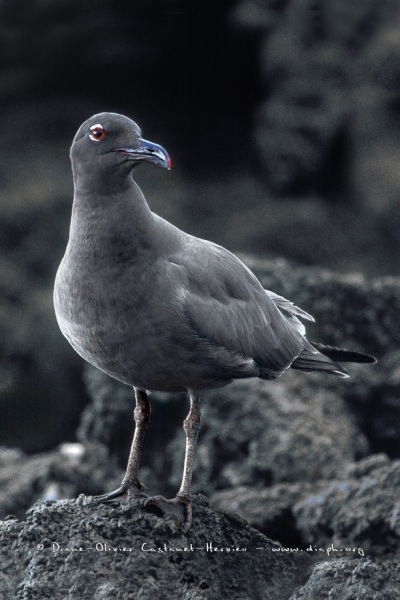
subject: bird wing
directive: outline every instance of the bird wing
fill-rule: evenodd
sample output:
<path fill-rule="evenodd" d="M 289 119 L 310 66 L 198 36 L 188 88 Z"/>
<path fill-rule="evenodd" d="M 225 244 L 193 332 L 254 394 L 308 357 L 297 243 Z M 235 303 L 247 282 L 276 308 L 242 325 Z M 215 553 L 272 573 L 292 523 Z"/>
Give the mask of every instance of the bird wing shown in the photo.
<path fill-rule="evenodd" d="M 205 338 L 213 345 L 222 347 L 247 359 L 254 359 L 265 377 L 276 377 L 286 370 L 303 349 L 306 342 L 300 333 L 281 312 L 272 298 L 267 294 L 254 274 L 235 256 L 225 249 L 215 244 L 192 238 L 184 253 L 180 253 L 181 263 L 185 268 L 186 278 L 182 300 L 184 313 L 196 335 L 201 338 Z"/>
<path fill-rule="evenodd" d="M 311 321 L 315 322 L 314 317 L 302 309 L 296 306 L 290 301 L 283 297 L 268 290 L 265 290 L 266 294 L 272 299 L 275 304 L 290 323 L 294 327 L 303 335 L 305 335 L 306 331 L 304 326 L 301 322 L 297 317 Z"/>
<path fill-rule="evenodd" d="M 283 312 L 298 316 L 302 318 L 310 321 L 315 322 L 314 317 L 302 309 L 298 307 L 292 302 L 281 296 L 269 290 L 264 290 L 267 294 L 274 302 L 279 309 Z"/>

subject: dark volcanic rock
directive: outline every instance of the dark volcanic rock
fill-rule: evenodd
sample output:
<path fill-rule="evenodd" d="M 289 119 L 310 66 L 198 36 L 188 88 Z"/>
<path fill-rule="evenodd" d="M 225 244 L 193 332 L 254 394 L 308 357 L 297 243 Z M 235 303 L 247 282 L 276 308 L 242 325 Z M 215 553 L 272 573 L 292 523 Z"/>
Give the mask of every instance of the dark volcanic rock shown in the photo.
<path fill-rule="evenodd" d="M 315 195 L 318 204 L 332 204 L 332 218 L 337 230 L 341 229 L 340 221 L 355 226 L 354 236 L 348 228 L 346 237 L 367 251 L 376 233 L 386 248 L 386 256 L 396 253 L 398 265 L 398 242 L 400 238 L 399 184 L 398 161 L 399 94 L 400 84 L 399 69 L 400 45 L 397 33 L 398 5 L 396 0 L 350 3 L 345 0 L 317 1 L 241 0 L 231 14 L 238 28 L 262 40 L 259 51 L 260 78 L 264 86 L 264 97 L 254 111 L 254 137 L 255 155 L 269 190 L 284 201 L 291 195 L 304 212 L 310 209 L 309 194 Z M 327 232 L 329 228 L 315 211 L 314 226 L 307 227 L 313 235 L 308 240 L 317 242 L 320 226 Z M 325 242 L 332 250 L 335 240 L 333 227 Z M 303 247 L 298 254 L 300 261 L 306 258 Z M 344 232 L 339 232 L 337 242 L 338 249 Z M 398 271 L 393 262 L 393 273 Z"/>
<path fill-rule="evenodd" d="M 400 421 L 400 353 L 397 349 L 383 356 L 380 362 L 379 369 L 366 372 L 364 377 L 354 379 L 345 390 L 344 397 L 351 407 L 362 430 L 366 433 L 372 449 L 376 452 L 385 451 L 390 457 L 400 457 L 399 441 Z"/>
<path fill-rule="evenodd" d="M 283 483 L 264 488 L 242 487 L 223 490 L 214 494 L 211 499 L 212 504 L 222 509 L 235 512 L 245 519 L 253 526 L 288 546 L 296 545 L 304 549 L 310 545 L 325 549 L 333 545 L 340 551 L 348 547 L 360 549 L 361 556 L 398 554 L 400 547 L 400 524 L 398 510 L 398 500 L 400 493 L 400 461 L 392 462 L 383 454 L 371 456 L 357 463 L 350 464 L 344 470 L 342 479 L 322 480 L 314 482 Z"/>
<path fill-rule="evenodd" d="M 0 582 L 4 594 L 12 594 L 18 600 L 25 598 L 72 598 L 106 600 L 122 598 L 132 599 L 155 597 L 159 600 L 178 598 L 190 600 L 244 599 L 275 600 L 288 597 L 297 585 L 303 582 L 311 566 L 308 555 L 280 553 L 278 545 L 248 526 L 239 518 L 209 509 L 203 496 L 195 498 L 193 513 L 196 526 L 184 537 L 175 523 L 145 512 L 138 500 L 131 505 L 121 504 L 116 507 L 96 505 L 82 495 L 77 500 L 60 502 L 53 504 L 39 503 L 28 513 L 26 521 L 6 520 L 0 525 L 0 548 L 3 577 Z"/>
<path fill-rule="evenodd" d="M 59 449 L 46 453 L 28 456 L 18 450 L 0 448 L 0 519 L 11 513 L 22 518 L 26 510 L 37 500 L 57 500 L 63 498 L 72 498 L 77 496 L 81 493 L 92 495 L 103 493 L 108 488 L 113 489 L 119 485 L 122 475 L 105 446 L 91 443 L 84 446 L 80 444 L 62 444 Z"/>
<path fill-rule="evenodd" d="M 367 182 L 360 174 L 360 167 L 366 175 L 368 161 L 372 168 L 378 148 L 380 154 L 390 156 L 389 149 L 395 146 L 396 131 L 389 126 L 390 108 L 387 104 L 387 93 L 397 93 L 399 84 L 398 67 L 399 46 L 393 22 L 399 12 L 396 1 L 378 3 L 371 1 L 351 5 L 345 0 L 334 0 L 329 3 L 291 0 L 286 2 L 247 0 L 238 4 L 234 14 L 237 23 L 259 35 L 264 32 L 261 55 L 261 73 L 266 89 L 266 100 L 261 104 L 256 121 L 255 134 L 260 160 L 270 186 L 278 191 L 298 191 L 304 188 L 319 190 L 323 187 L 327 195 L 334 195 L 341 187 L 341 195 L 355 201 L 349 183 L 359 182 L 362 190 L 367 191 L 369 180 L 388 182 L 389 189 L 384 188 L 384 204 L 371 201 L 376 195 L 377 189 L 368 191 L 366 202 L 373 202 L 375 214 L 382 210 L 387 202 L 395 202 L 388 172 L 394 174 L 394 163 L 386 164 L 379 160 Z"/>
<path fill-rule="evenodd" d="M 325 550 L 333 545 L 339 553 L 350 547 L 360 555 L 387 555 L 398 553 L 400 549 L 400 523 L 398 507 L 398 500 L 400 492 L 400 461 L 391 463 L 385 455 L 373 455 L 359 462 L 348 465 L 343 471 L 344 478 L 340 480 L 322 480 L 314 483 L 304 482 L 289 484 L 278 484 L 262 489 L 244 487 L 228 489 L 215 493 L 211 499 L 212 504 L 222 509 L 235 512 L 256 528 L 279 540 L 286 546 L 298 545 L 302 550 L 311 545 Z"/>
<path fill-rule="evenodd" d="M 315 481 L 322 478 L 330 479 L 340 474 L 344 464 L 367 451 L 366 440 L 357 427 L 339 394 L 324 389 L 322 380 L 318 378 L 319 386 L 309 384 L 301 374 L 289 373 L 282 379 L 271 384 L 258 380 L 236 382 L 225 389 L 213 391 L 205 398 L 194 480 L 195 489 L 208 491 L 241 485 L 265 485 L 285 481 Z M 174 485 L 178 485 L 181 474 L 184 437 L 178 435 L 169 448 L 169 453 L 174 454 Z"/>
<path fill-rule="evenodd" d="M 400 323 L 396 317 L 400 310 L 400 277 L 380 277 L 369 279 L 359 273 L 347 274 L 340 274 L 314 267 L 295 266 L 281 259 L 275 261 L 259 260 L 244 255 L 245 263 L 255 271 L 264 287 L 291 299 L 294 303 L 311 313 L 316 318 L 316 324 L 307 324 L 308 339 L 324 336 L 323 343 L 350 346 L 374 354 L 379 358 L 386 353 L 397 351 L 400 345 Z M 363 367 L 363 371 L 379 372 L 379 365 L 375 367 Z M 350 366 L 352 370 L 358 366 Z"/>
<path fill-rule="evenodd" d="M 258 380 L 237 382 L 224 389 L 208 393 L 203 401 L 202 424 L 199 439 L 194 478 L 194 490 L 206 493 L 219 489 L 244 485 L 264 485 L 284 481 L 315 481 L 322 478 L 341 477 L 345 464 L 367 453 L 368 444 L 351 413 L 340 396 L 346 383 L 337 382 L 335 390 L 324 389 L 325 379 L 319 377 L 314 380 L 307 379 L 302 375 L 291 372 L 272 384 Z M 118 383 L 96 370 L 89 367 L 86 377 L 93 400 L 84 412 L 78 436 L 83 443 L 92 442 L 105 443 L 112 453 L 118 456 L 120 467 L 125 466 L 133 430 L 133 418 L 127 418 L 133 407 L 133 394 L 131 389 Z M 150 398 L 153 418 L 146 440 L 143 464 L 147 467 L 145 483 L 152 488 L 156 486 L 172 492 L 179 488 L 184 454 L 184 436 L 182 424 L 189 407 L 184 396 L 152 394 Z"/>
<path fill-rule="evenodd" d="M 312 314 L 317 324 L 307 325 L 308 339 L 370 353 L 378 357 L 379 363 L 373 366 L 350 365 L 351 379 L 340 385 L 341 394 L 355 416 L 359 428 L 367 437 L 373 452 L 385 452 L 394 459 L 400 456 L 398 440 L 399 413 L 398 408 L 399 385 L 398 353 L 400 345 L 400 327 L 398 317 L 400 310 L 400 278 L 386 277 L 369 280 L 360 274 L 348 275 L 333 274 L 325 270 L 299 267 L 295 269 L 284 261 L 257 261 L 246 257 L 247 264 L 256 271 L 264 286 L 288 298 Z M 339 384 L 331 378 L 324 378 L 323 387 L 331 389 Z M 307 382 L 313 382 L 315 378 L 310 378 Z"/>
<path fill-rule="evenodd" d="M 297 527 L 293 512 L 293 506 L 309 494 L 316 494 L 325 489 L 326 481 L 310 483 L 279 483 L 265 488 L 244 486 L 222 490 L 214 493 L 210 499 L 211 504 L 222 510 L 237 514 L 246 520 L 249 524 L 273 539 L 277 539 L 286 547 L 298 546 L 305 549 L 307 544 Z"/>
<path fill-rule="evenodd" d="M 400 572 L 398 566 L 398 559 L 384 560 L 353 560 L 345 558 L 328 562 L 322 562 L 316 565 L 308 582 L 303 588 L 296 590 L 289 600 L 394 600 L 398 597 L 400 586 Z"/>
<path fill-rule="evenodd" d="M 334 481 L 326 483 L 326 488 L 306 497 L 294 506 L 293 511 L 297 526 L 305 540 L 323 545 L 332 543 L 338 548 L 355 545 L 361 547 L 365 554 L 388 554 L 400 551 L 400 516 L 398 503 L 400 494 L 400 461 L 396 461 L 391 464 L 373 469 L 357 480 Z"/>

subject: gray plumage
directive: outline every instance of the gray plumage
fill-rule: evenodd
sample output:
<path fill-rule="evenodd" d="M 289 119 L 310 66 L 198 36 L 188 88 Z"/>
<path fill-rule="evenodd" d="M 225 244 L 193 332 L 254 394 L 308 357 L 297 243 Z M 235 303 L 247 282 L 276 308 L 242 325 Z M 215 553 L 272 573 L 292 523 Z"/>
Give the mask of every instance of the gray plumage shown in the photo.
<path fill-rule="evenodd" d="M 143 195 L 128 173 L 132 166 L 125 156 L 108 150 L 120 146 L 133 146 L 140 129 L 127 118 L 106 113 L 90 118 L 80 129 L 74 141 L 71 152 L 76 187 L 68 246 L 57 274 L 54 297 L 56 314 L 61 330 L 74 348 L 82 357 L 116 379 L 147 390 L 181 391 L 189 389 L 201 390 L 227 384 L 235 378 L 246 377 L 275 378 L 287 370 L 302 352 L 315 357 L 317 370 L 321 361 L 334 372 L 344 374 L 343 369 L 325 358 L 304 338 L 296 316 L 312 319 L 309 315 L 278 295 L 265 291 L 255 276 L 238 258 L 220 246 L 184 233 L 151 211 Z M 90 156 L 93 143 L 84 132 L 98 121 L 105 127 L 111 123 L 107 151 Z M 81 167 L 86 163 L 89 167 L 87 171 Z"/>
<path fill-rule="evenodd" d="M 77 132 L 71 150 L 75 190 L 68 246 L 57 273 L 54 292 L 55 312 L 62 332 L 74 348 L 83 358 L 109 375 L 140 390 L 191 391 L 197 392 L 225 385 L 238 378 L 255 377 L 274 379 L 291 367 L 306 371 L 319 370 L 345 377 L 348 373 L 324 353 L 324 346 L 315 347 L 304 337 L 305 329 L 299 318 L 314 320 L 311 316 L 280 296 L 265 290 L 255 276 L 236 256 L 216 244 L 188 235 L 152 212 L 141 191 L 132 178 L 133 167 L 143 160 L 169 168 L 169 157 L 161 147 L 142 139 L 139 127 L 128 118 L 112 113 L 100 113 L 86 121 Z M 347 360 L 344 351 L 341 360 Z"/>

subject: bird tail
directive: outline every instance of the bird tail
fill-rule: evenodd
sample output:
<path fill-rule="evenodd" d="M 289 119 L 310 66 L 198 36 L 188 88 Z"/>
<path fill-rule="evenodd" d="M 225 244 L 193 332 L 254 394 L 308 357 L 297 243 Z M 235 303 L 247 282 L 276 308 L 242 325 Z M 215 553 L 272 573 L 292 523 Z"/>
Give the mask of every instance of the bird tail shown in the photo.
<path fill-rule="evenodd" d="M 377 361 L 375 357 L 366 354 L 353 351 L 350 351 L 331 346 L 320 344 L 321 343 L 310 342 L 313 347 L 319 351 L 319 352 L 335 361 L 342 362 L 367 363 L 376 363 Z"/>
<path fill-rule="evenodd" d="M 343 350 L 335 347 L 325 345 L 318 343 L 310 342 L 311 348 L 307 348 L 301 352 L 299 356 L 292 363 L 291 368 L 305 372 L 310 372 L 319 371 L 331 374 L 344 378 L 350 377 L 348 371 L 335 362 L 375 363 L 376 359 L 372 356 L 352 351 Z"/>

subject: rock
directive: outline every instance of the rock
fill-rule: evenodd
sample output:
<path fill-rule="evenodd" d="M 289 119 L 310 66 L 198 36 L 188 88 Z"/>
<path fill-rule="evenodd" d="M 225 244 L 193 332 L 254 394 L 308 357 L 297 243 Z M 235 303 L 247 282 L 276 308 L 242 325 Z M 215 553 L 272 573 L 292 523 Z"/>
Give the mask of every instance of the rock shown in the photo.
<path fill-rule="evenodd" d="M 1 134 L 2 148 L 15 147 L 15 152 L 2 156 L 0 174 L 3 179 L 0 194 L 1 211 L 0 218 L 0 275 L 2 290 L 0 302 L 0 333 L 1 383 L 0 408 L 2 415 L 0 422 L 0 437 L 3 445 L 18 445 L 25 451 L 36 452 L 56 446 L 66 436 L 73 436 L 82 408 L 87 398 L 77 378 L 80 371 L 80 363 L 64 342 L 58 331 L 52 304 L 52 287 L 54 274 L 62 254 L 68 231 L 62 224 L 70 212 L 70 202 L 66 195 L 72 187 L 62 160 L 64 149 L 55 144 L 51 152 L 37 132 L 43 127 L 46 111 L 30 106 L 30 111 L 18 109 L 9 112 Z M 53 111 L 45 129 L 57 121 L 57 110 Z M 53 424 L 49 428 L 47 419 Z M 27 130 L 35 133 L 26 135 Z"/>
<path fill-rule="evenodd" d="M 258 275 L 264 286 L 290 299 L 313 315 L 317 323 L 307 327 L 309 339 L 316 340 L 350 349 L 358 349 L 376 355 L 379 360 L 378 364 L 370 367 L 350 365 L 351 378 L 340 386 L 340 394 L 355 417 L 358 426 L 367 438 L 373 453 L 385 452 L 392 458 L 400 457 L 398 438 L 399 415 L 398 406 L 399 388 L 398 349 L 400 345 L 400 327 L 397 317 L 400 310 L 400 278 L 385 277 L 369 280 L 360 274 L 346 275 L 333 274 L 325 270 L 311 268 L 293 267 L 285 261 L 273 262 L 259 261 L 246 257 L 246 262 Z M 338 389 L 335 380 L 324 378 L 323 389 Z M 312 384 L 316 378 L 309 378 L 306 384 Z"/>
<path fill-rule="evenodd" d="M 300 483 L 280 483 L 263 488 L 243 486 L 217 491 L 210 498 L 211 505 L 228 512 L 237 514 L 244 519 L 253 527 L 267 535 L 271 538 L 279 541 L 284 547 L 300 547 L 304 549 L 306 545 L 300 533 L 297 529 L 296 523 L 293 513 L 293 507 L 296 503 L 304 498 L 306 494 L 316 493 L 325 487 L 325 482 L 316 482 L 311 484 L 302 482 Z"/>
<path fill-rule="evenodd" d="M 367 475 L 373 471 L 382 467 L 386 467 L 390 466 L 390 461 L 386 454 L 377 454 L 371 455 L 356 463 L 351 463 L 345 467 L 344 472 L 347 478 L 351 478 L 358 479 L 362 477 Z"/>
<path fill-rule="evenodd" d="M 365 555 L 369 554 L 378 555 L 398 552 L 400 548 L 400 518 L 398 502 L 400 491 L 400 460 L 377 468 L 355 480 L 334 481 L 326 482 L 325 489 L 305 497 L 292 508 L 296 525 L 304 540 L 323 545 L 332 543 L 338 548 L 349 546 L 361 547 Z"/>
<path fill-rule="evenodd" d="M 400 325 L 396 318 L 400 308 L 400 277 L 378 277 L 370 279 L 359 273 L 341 274 L 313 267 L 295 266 L 282 259 L 275 261 L 261 260 L 248 256 L 242 256 L 246 263 L 257 275 L 264 286 L 288 298 L 312 314 L 316 320 L 316 324 L 307 324 L 308 337 L 312 339 L 322 335 L 325 343 L 363 348 L 365 352 L 376 353 L 379 359 L 384 355 L 398 350 L 400 343 Z M 377 373 L 381 367 L 362 368 L 363 375 L 368 372 Z M 351 365 L 352 372 L 358 369 L 357 365 Z"/>
<path fill-rule="evenodd" d="M 102 493 L 118 486 L 123 475 L 116 466 L 106 447 L 99 444 L 69 444 L 65 443 L 55 450 L 47 453 L 28 456 L 18 450 L 0 448 L 0 519 L 11 513 L 22 519 L 26 510 L 37 500 L 57 500 L 63 498 L 72 498 L 84 493 L 91 495 Z"/>
<path fill-rule="evenodd" d="M 377 560 L 368 559 L 364 560 L 343 559 L 318 563 L 314 568 L 310 578 L 305 586 L 295 592 L 290 596 L 289 600 L 343 600 L 393 600 L 398 597 L 398 591 L 400 587 L 400 579 L 397 559 Z"/>
<path fill-rule="evenodd" d="M 344 276 L 318 269 L 295 267 L 284 261 L 258 261 L 247 257 L 246 261 L 255 271 L 265 286 L 291 299 L 316 316 L 317 324 L 308 326 L 309 338 L 377 354 L 381 361 L 374 366 L 350 365 L 351 378 L 345 381 L 324 377 L 305 376 L 291 372 L 275 382 L 243 381 L 208 394 L 204 402 L 204 416 L 194 474 L 195 486 L 205 492 L 221 490 L 212 500 L 225 508 L 238 510 L 253 525 L 286 545 L 300 550 L 291 554 L 284 549 L 279 556 L 301 556 L 312 543 L 323 550 L 305 554 L 315 559 L 325 559 L 329 545 L 350 544 L 356 549 L 389 557 L 398 551 L 399 537 L 396 508 L 398 493 L 399 466 L 385 455 L 371 455 L 378 448 L 392 458 L 398 457 L 395 430 L 398 389 L 398 351 L 400 336 L 397 317 L 400 306 L 400 286 L 397 278 L 382 278 L 369 281 L 360 275 Z M 78 435 L 83 454 L 66 447 L 43 456 L 25 457 L 20 453 L 0 454 L 0 476 L 3 482 L 2 512 L 23 515 L 23 510 L 38 498 L 56 498 L 106 492 L 118 486 L 126 464 L 133 427 L 133 394 L 131 389 L 92 369 L 87 371 L 86 384 L 93 401 L 84 411 Z M 142 478 L 154 493 L 173 494 L 183 471 L 182 422 L 188 410 L 187 402 L 181 396 L 152 394 L 153 420 L 146 442 Z M 30 576 L 24 562 L 16 559 L 0 580 L 4 588 L 14 589 L 16 580 L 32 586 L 42 596 L 51 584 L 44 574 L 49 565 L 48 559 L 29 555 Z M 122 594 L 114 578 L 95 578 L 96 567 L 94 563 L 85 564 L 85 575 L 78 569 L 69 587 L 80 598 L 82 581 L 89 582 L 91 597 L 108 598 Z M 27 518 L 26 525 L 11 518 L 4 522 L 8 537 L 13 530 L 26 552 L 25 531 L 34 536 L 36 524 Z M 195 597 L 191 582 L 202 585 L 195 569 L 182 575 L 180 581 L 188 598 Z M 225 539 L 235 540 L 238 520 L 227 516 Z M 155 567 L 155 584 L 170 592 L 171 581 Z M 51 513 L 53 530 L 58 508 L 68 506 L 76 512 L 76 504 L 59 503 L 44 508 Z M 218 525 L 199 510 L 199 522 L 214 533 Z M 146 515 L 147 537 L 152 536 L 156 516 Z M 137 588 L 145 598 L 153 584 L 146 579 L 144 585 L 137 581 Z M 265 584 L 264 568 L 252 564 L 258 580 Z M 58 531 L 68 532 L 69 521 L 61 518 Z M 61 573 L 62 560 L 51 556 L 55 563 L 54 569 Z M 205 587 L 199 597 L 209 599 L 211 588 Z M 219 565 L 219 579 L 225 581 L 225 566 Z M 166 521 L 157 521 L 162 531 L 169 527 Z M 110 507 L 96 507 L 100 514 Z M 83 524 L 87 515 L 78 513 Z M 68 557 L 68 565 L 79 559 Z"/>
<path fill-rule="evenodd" d="M 308 546 L 320 548 L 322 552 L 333 545 L 339 554 L 349 548 L 351 553 L 360 556 L 373 556 L 396 554 L 400 548 L 400 523 L 398 507 L 400 480 L 400 462 L 395 460 L 392 464 L 385 455 L 373 455 L 355 463 L 348 464 L 343 470 L 343 478 L 335 480 L 322 480 L 312 483 L 305 481 L 290 484 L 284 483 L 273 485 L 265 488 L 241 487 L 228 489 L 217 492 L 211 498 L 212 504 L 221 509 L 236 513 L 258 529 L 289 547 L 297 546 L 305 551 Z"/>
<path fill-rule="evenodd" d="M 379 369 L 366 373 L 364 378 L 358 377 L 349 382 L 349 386 L 345 388 L 344 398 L 352 410 L 361 428 L 367 436 L 372 450 L 376 452 L 385 452 L 392 458 L 400 456 L 399 446 L 400 416 L 400 353 L 397 349 L 381 358 Z"/>
<path fill-rule="evenodd" d="M 352 239 L 353 245 L 366 248 L 376 234 L 386 247 L 386 255 L 397 254 L 400 229 L 398 190 L 399 186 L 397 134 L 399 109 L 398 97 L 400 48 L 396 22 L 398 7 L 394 0 L 383 3 L 368 1 L 351 5 L 345 0 L 332 0 L 329 5 L 307 1 L 291 0 L 287 2 L 276 1 L 240 0 L 232 10 L 231 16 L 238 30 L 262 40 L 259 47 L 260 80 L 265 91 L 253 113 L 254 153 L 270 194 L 286 202 L 291 195 L 300 207 L 300 213 L 311 210 L 310 195 L 320 205 L 331 205 L 332 230 L 316 210 L 313 223 L 308 224 L 309 241 L 317 242 L 319 230 L 332 231 L 323 245 L 330 246 L 336 225 L 339 248 L 343 238 Z M 346 224 L 351 222 L 356 229 L 353 237 Z M 302 250 L 298 255 L 300 261 L 306 258 Z M 293 256 L 286 251 L 285 256 Z"/>
<path fill-rule="evenodd" d="M 360 202 L 370 202 L 376 215 L 382 202 L 382 189 L 384 197 L 383 204 L 394 201 L 392 180 L 395 175 L 394 162 L 389 161 L 385 169 L 383 157 L 390 158 L 389 149 L 395 150 L 395 136 L 390 127 L 390 109 L 387 105 L 387 91 L 393 93 L 398 83 L 398 60 L 399 46 L 394 22 L 397 6 L 394 1 L 377 4 L 372 1 L 350 6 L 345 0 L 333 0 L 328 6 L 294 0 L 287 3 L 274 1 L 261 3 L 256 0 L 246 0 L 238 3 L 234 12 L 236 22 L 246 30 L 251 29 L 255 35 L 265 32 L 260 52 L 261 73 L 266 89 L 266 99 L 261 103 L 255 123 L 255 138 L 261 165 L 270 187 L 278 192 L 293 191 L 297 193 L 303 188 L 318 190 L 325 186 L 325 195 L 334 195 L 341 188 L 340 196 L 354 203 L 359 191 L 348 187 L 354 184 L 367 192 L 365 200 L 359 195 Z M 369 178 L 365 167 L 362 178 L 358 165 L 360 161 L 367 168 L 367 156 L 370 167 Z M 380 198 L 371 202 L 379 189 Z M 350 160 L 343 161 L 343 156 L 351 156 Z M 368 192 L 369 183 L 374 188 Z"/>
<path fill-rule="evenodd" d="M 270 485 L 274 483 L 288 481 L 316 481 L 322 478 L 331 479 L 339 474 L 343 464 L 367 452 L 366 441 L 352 419 L 338 392 L 334 393 L 325 390 L 322 378 L 318 378 L 319 385 L 311 386 L 303 376 L 295 373 L 287 373 L 283 378 L 271 384 L 260 380 L 238 381 L 225 389 L 212 391 L 205 396 L 201 431 L 199 437 L 193 489 L 210 491 L 244 485 Z M 176 487 L 180 479 L 183 451 L 183 436 L 178 434 L 167 450 L 174 457 L 173 466 L 174 472 L 172 481 Z"/>
<path fill-rule="evenodd" d="M 131 505 L 121 504 L 116 507 L 93 504 L 90 499 L 80 496 L 77 500 L 49 503 L 38 503 L 28 512 L 26 520 L 21 522 L 12 518 L 0 524 L 0 552 L 3 577 L 0 581 L 4 592 L 12 594 L 18 600 L 28 597 L 53 598 L 72 598 L 105 600 L 122 598 L 133 599 L 156 597 L 161 600 L 178 597 L 190 600 L 207 600 L 252 598 L 262 600 L 285 598 L 303 581 L 310 568 L 310 559 L 305 553 L 293 554 L 282 553 L 279 546 L 249 527 L 239 518 L 209 508 L 205 499 L 199 496 L 195 498 L 193 510 L 195 526 L 184 536 L 174 521 L 166 520 L 142 510 L 140 500 Z"/>

